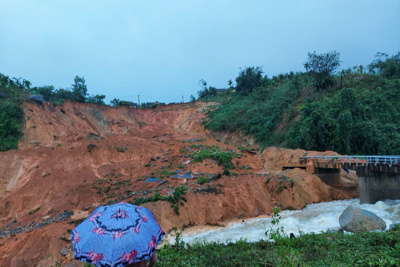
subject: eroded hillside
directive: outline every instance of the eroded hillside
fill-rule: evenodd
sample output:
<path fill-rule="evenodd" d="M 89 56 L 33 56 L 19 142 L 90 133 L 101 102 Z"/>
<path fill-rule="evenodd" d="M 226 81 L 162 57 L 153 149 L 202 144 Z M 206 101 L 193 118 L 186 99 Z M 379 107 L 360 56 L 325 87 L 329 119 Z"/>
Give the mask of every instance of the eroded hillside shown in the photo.
<path fill-rule="evenodd" d="M 325 184 L 317 177 L 299 169 L 282 172 L 280 167 L 286 162 L 294 161 L 306 151 L 269 148 L 260 153 L 242 140 L 238 134 L 229 136 L 219 133 L 217 139 L 203 128 L 202 122 L 208 110 L 215 107 L 216 103 L 204 103 L 169 105 L 151 109 L 115 108 L 67 102 L 63 106 L 37 105 L 30 103 L 24 103 L 26 125 L 19 149 L 0 153 L 0 266 L 51 266 L 57 263 L 66 264 L 73 260 L 68 231 L 75 227 L 74 222 L 87 216 L 99 205 L 121 201 L 137 203 L 144 202 L 158 191 L 161 196 L 172 196 L 178 187 L 184 186 L 188 190 L 176 208 L 167 201 L 161 200 L 142 204 L 153 212 L 166 232 L 175 227 L 210 224 L 221 225 L 230 220 L 269 214 L 275 205 L 283 208 L 300 209 L 309 203 L 357 197 L 356 177 L 343 178 L 341 184 L 334 188 Z"/>

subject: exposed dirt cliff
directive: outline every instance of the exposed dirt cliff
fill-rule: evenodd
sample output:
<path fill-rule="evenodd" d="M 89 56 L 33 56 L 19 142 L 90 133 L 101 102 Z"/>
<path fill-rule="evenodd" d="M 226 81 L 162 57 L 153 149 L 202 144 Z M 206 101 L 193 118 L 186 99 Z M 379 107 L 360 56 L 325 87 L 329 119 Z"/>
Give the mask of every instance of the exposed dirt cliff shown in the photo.
<path fill-rule="evenodd" d="M 72 221 L 87 217 L 98 205 L 118 201 L 132 201 L 138 197 L 146 198 L 158 191 L 165 196 L 172 194 L 177 186 L 183 184 L 189 188 L 184 205 L 179 207 L 179 216 L 167 201 L 150 202 L 143 205 L 152 211 L 166 232 L 175 227 L 210 224 L 221 225 L 230 220 L 270 213 L 274 205 L 286 209 L 300 209 L 309 203 L 358 197 L 356 176 L 343 177 L 341 184 L 335 187 L 328 186 L 317 177 L 300 169 L 281 171 L 282 164 L 297 161 L 298 157 L 311 152 L 273 148 L 266 149 L 262 153 L 239 151 L 237 147 L 242 136 L 237 134 L 228 136 L 215 137 L 201 126 L 205 112 L 216 103 L 184 104 L 161 106 L 153 110 L 103 107 L 94 105 L 67 102 L 62 106 L 39 105 L 24 103 L 26 124 L 23 137 L 17 150 L 0 153 L 0 266 L 48 266 L 73 262 L 71 251 L 68 231 L 74 228 Z M 202 162 L 193 162 L 193 155 L 199 151 L 214 146 L 233 155 L 231 175 L 223 175 L 224 167 L 218 165 L 216 161 L 207 159 Z M 214 181 L 201 185 L 196 182 L 195 176 L 209 176 Z M 176 170 L 180 174 L 187 178 L 170 178 Z M 157 182 L 145 182 L 148 177 L 162 178 Z M 62 248 L 67 256 L 60 254 Z M 253 149 L 255 144 L 247 141 L 251 145 Z M 330 155 L 335 152 L 321 153 Z"/>

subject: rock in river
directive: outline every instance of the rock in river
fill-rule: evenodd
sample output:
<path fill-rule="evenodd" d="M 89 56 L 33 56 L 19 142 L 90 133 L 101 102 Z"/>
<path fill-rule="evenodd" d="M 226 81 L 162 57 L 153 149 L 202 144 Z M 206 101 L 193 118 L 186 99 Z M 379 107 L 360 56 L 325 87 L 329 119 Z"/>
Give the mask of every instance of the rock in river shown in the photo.
<path fill-rule="evenodd" d="M 382 231 L 386 229 L 386 225 L 385 221 L 372 212 L 359 208 L 352 206 L 347 207 L 339 218 L 339 223 L 342 229 L 349 232 L 360 232 L 371 231 L 382 230 Z"/>

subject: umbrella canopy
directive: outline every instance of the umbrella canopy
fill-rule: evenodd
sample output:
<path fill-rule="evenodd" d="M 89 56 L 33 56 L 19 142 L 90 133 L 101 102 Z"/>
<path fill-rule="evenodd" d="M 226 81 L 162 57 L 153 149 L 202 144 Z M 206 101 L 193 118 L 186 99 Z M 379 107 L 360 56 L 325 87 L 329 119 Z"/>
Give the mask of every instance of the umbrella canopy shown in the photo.
<path fill-rule="evenodd" d="M 163 231 L 152 213 L 146 208 L 129 204 L 122 202 L 122 203 L 106 206 L 100 206 L 87 218 L 71 232 L 74 254 L 75 259 L 83 261 L 100 266 L 122 266 L 144 260 L 150 259 L 156 247 L 164 235 Z"/>

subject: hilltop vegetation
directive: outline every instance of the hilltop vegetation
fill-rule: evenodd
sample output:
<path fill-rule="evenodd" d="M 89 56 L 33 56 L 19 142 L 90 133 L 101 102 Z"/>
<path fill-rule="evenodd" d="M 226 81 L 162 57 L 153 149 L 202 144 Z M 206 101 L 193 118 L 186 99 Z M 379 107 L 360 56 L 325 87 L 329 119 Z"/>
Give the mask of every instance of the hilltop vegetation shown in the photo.
<path fill-rule="evenodd" d="M 32 87 L 31 81 L 21 78 L 10 77 L 0 73 L 0 151 L 6 151 L 18 148 L 18 142 L 22 134 L 22 130 L 24 122 L 24 114 L 20 104 L 30 99 L 28 98 L 33 95 L 40 96 L 41 101 L 47 101 L 53 104 L 58 105 L 63 104 L 65 100 L 83 103 L 88 103 L 100 105 L 106 105 L 104 101 L 106 95 L 89 95 L 84 77 L 75 76 L 74 81 L 70 88 L 63 88 L 55 89 L 54 86 L 46 86 Z M 110 104 L 115 107 L 122 106 L 132 106 L 133 102 L 116 99 L 113 99 Z M 154 103 L 143 103 L 141 108 L 150 108 L 154 107 Z"/>
<path fill-rule="evenodd" d="M 236 92 L 231 91 L 207 98 L 220 101 L 223 105 L 210 113 L 205 124 L 211 131 L 235 131 L 239 130 L 247 134 L 251 134 L 262 147 L 272 146 L 270 145 L 321 151 L 332 150 L 342 154 L 400 154 L 400 93 L 400 53 L 391 57 L 382 53 L 377 53 L 377 59 L 370 64 L 368 73 L 363 73 L 362 66 L 349 69 L 334 74 L 340 63 L 339 54 L 335 52 L 319 55 L 314 52 L 308 54 L 308 60 L 304 65 L 308 72 L 282 74 L 269 78 L 261 75 L 263 70 L 259 67 L 251 67 L 241 71 L 236 79 Z"/>
<path fill-rule="evenodd" d="M 271 78 L 263 75 L 262 67 L 249 67 L 241 70 L 236 80 L 236 87 L 229 81 L 229 91 L 218 95 L 216 88 L 208 86 L 204 80 L 199 81 L 203 89 L 198 92 L 200 100 L 216 100 L 222 103 L 221 107 L 209 113 L 205 126 L 213 131 L 240 131 L 254 136 L 262 148 L 273 145 L 290 148 L 301 148 L 307 150 L 333 150 L 342 154 L 400 154 L 400 148 L 400 93 L 400 53 L 391 57 L 383 53 L 377 53 L 376 58 L 368 67 L 368 72 L 360 66 L 347 69 L 335 74 L 340 65 L 339 53 L 334 51 L 325 54 L 309 53 L 308 58 L 304 65 L 306 72 L 280 74 Z M 52 86 L 31 87 L 31 83 L 24 79 L 13 79 L 0 73 L 0 151 L 15 149 L 22 134 L 23 114 L 19 104 L 33 94 L 42 95 L 45 100 L 60 105 L 66 100 L 104 105 L 105 95 L 88 95 L 84 77 L 76 76 L 70 89 L 56 89 Z M 113 98 L 111 106 L 130 106 L 134 103 Z M 192 96 L 191 101 L 196 100 Z"/>

